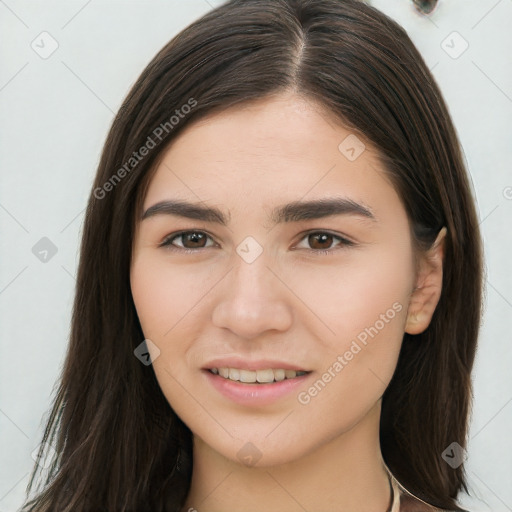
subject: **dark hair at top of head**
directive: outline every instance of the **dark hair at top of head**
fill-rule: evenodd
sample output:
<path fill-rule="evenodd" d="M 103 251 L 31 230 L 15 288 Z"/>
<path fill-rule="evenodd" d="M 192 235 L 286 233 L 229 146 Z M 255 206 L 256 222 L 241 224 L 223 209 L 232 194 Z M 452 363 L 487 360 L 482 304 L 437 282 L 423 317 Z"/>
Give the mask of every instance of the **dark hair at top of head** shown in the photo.
<path fill-rule="evenodd" d="M 380 440 L 384 460 L 402 485 L 422 499 L 441 508 L 460 511 L 455 501 L 460 490 L 467 490 L 463 463 L 454 469 L 441 458 L 442 451 L 455 441 L 465 449 L 471 401 L 471 376 L 481 315 L 482 271 L 481 242 L 473 198 L 457 136 L 441 93 L 425 63 L 404 30 L 397 23 L 374 8 L 356 0 L 232 0 L 201 17 L 172 39 L 150 62 L 129 93 L 108 134 L 86 211 L 68 351 L 43 441 L 52 444 L 56 452 L 43 489 L 22 510 L 63 512 L 110 511 L 179 511 L 187 496 L 192 470 L 192 433 L 168 405 L 151 367 L 143 365 L 132 353 L 144 338 L 131 297 L 129 275 L 135 222 L 148 182 L 167 146 L 185 127 L 203 117 L 249 101 L 264 99 L 291 89 L 322 106 L 326 112 L 377 149 L 386 172 L 404 203 L 418 250 L 430 247 L 442 225 L 447 227 L 442 294 L 428 330 L 415 336 L 405 334 L 396 371 L 383 397 Z M 196 102 L 149 154 L 115 182 L 113 176 L 164 122 L 183 106 Z M 38 469 L 34 467 L 29 489 Z"/>

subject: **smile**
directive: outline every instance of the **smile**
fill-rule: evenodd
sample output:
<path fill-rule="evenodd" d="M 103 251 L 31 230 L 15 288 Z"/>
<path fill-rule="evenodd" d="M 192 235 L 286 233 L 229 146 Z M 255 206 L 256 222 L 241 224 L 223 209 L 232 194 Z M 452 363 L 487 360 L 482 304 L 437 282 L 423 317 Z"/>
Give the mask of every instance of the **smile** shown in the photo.
<path fill-rule="evenodd" d="M 292 379 L 306 374 L 310 372 L 284 369 L 274 369 L 256 370 L 256 371 L 232 368 L 211 368 L 209 371 L 214 374 L 229 380 L 239 382 L 250 384 L 257 384 L 278 382 L 288 379 Z"/>

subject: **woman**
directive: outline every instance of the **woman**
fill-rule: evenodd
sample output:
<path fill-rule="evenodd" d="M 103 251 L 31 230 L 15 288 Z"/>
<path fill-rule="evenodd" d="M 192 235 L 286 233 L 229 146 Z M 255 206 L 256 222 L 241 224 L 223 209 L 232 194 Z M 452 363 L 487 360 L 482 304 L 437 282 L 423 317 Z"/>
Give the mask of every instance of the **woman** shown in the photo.
<path fill-rule="evenodd" d="M 463 465 L 471 397 L 471 374 L 481 316 L 482 266 L 481 244 L 474 204 L 456 133 L 440 92 L 425 63 L 404 30 L 377 10 L 357 0 L 232 0 L 198 19 L 169 42 L 145 69 L 127 97 L 108 135 L 87 209 L 67 359 L 40 453 L 47 443 L 57 451 L 44 489 L 24 507 L 24 511 L 218 511 L 294 510 L 407 511 L 458 510 L 457 493 L 467 489 Z"/>

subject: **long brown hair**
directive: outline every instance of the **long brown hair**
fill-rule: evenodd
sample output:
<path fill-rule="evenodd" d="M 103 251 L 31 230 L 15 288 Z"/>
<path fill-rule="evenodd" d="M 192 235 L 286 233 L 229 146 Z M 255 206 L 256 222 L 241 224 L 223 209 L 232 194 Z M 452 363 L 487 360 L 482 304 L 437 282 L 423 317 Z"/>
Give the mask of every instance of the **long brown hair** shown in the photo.
<path fill-rule="evenodd" d="M 358 0 L 231 0 L 201 17 L 172 39 L 150 62 L 129 93 L 108 134 L 86 210 L 68 352 L 44 435 L 40 456 L 48 443 L 56 450 L 42 489 L 24 505 L 24 511 L 84 512 L 89 511 L 180 511 L 188 494 L 192 471 L 192 434 L 166 401 L 151 366 L 144 365 L 133 353 L 144 339 L 131 295 L 129 275 L 136 215 L 153 170 L 169 143 L 189 124 L 214 112 L 291 89 L 316 102 L 364 140 L 373 143 L 407 210 L 418 250 L 429 248 L 441 227 L 447 226 L 442 293 L 429 328 L 415 337 L 406 333 L 395 373 L 383 397 L 380 430 L 381 452 L 390 470 L 408 490 L 437 507 L 460 511 L 455 501 L 462 488 L 468 494 L 463 464 L 453 468 L 443 460 L 442 453 L 454 441 L 465 449 L 472 395 L 471 376 L 481 318 L 482 268 L 481 242 L 474 202 L 457 135 L 442 95 L 426 64 L 403 28 L 378 10 Z M 26 491 L 28 496 L 39 468 L 36 464 Z"/>

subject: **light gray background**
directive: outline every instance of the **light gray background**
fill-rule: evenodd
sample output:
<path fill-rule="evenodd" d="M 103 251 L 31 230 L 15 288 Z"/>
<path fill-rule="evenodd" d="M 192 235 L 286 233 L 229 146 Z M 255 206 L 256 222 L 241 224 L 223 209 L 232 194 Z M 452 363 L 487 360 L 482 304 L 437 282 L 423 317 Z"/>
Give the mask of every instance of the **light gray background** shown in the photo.
<path fill-rule="evenodd" d="M 84 209 L 107 130 L 128 89 L 155 53 L 187 24 L 222 2 L 213 0 L 119 1 L 110 0 L 26 2 L 19 0 L 0 0 L 0 158 L 1 166 L 0 225 L 0 313 L 1 317 L 0 388 L 0 512 L 17 511 L 23 500 L 33 462 L 31 455 L 41 440 L 54 388 L 66 351 Z M 475 397 L 467 466 L 472 497 L 461 497 L 461 504 L 473 511 L 512 511 L 512 369 L 512 279 L 510 270 L 512 197 L 511 157 L 512 153 L 512 0 L 443 0 L 430 18 L 419 15 L 408 0 L 375 0 L 369 1 L 402 24 L 426 59 L 446 98 L 465 152 L 477 201 L 485 245 L 487 275 L 485 313 L 474 375 Z M 58 252 L 43 263 L 31 250 L 42 237 L 50 238 Z M 39 54 L 50 49 L 51 40 L 39 35 L 46 30 L 58 44 L 57 50 L 45 60 Z M 465 40 L 470 45 L 462 54 Z"/>

